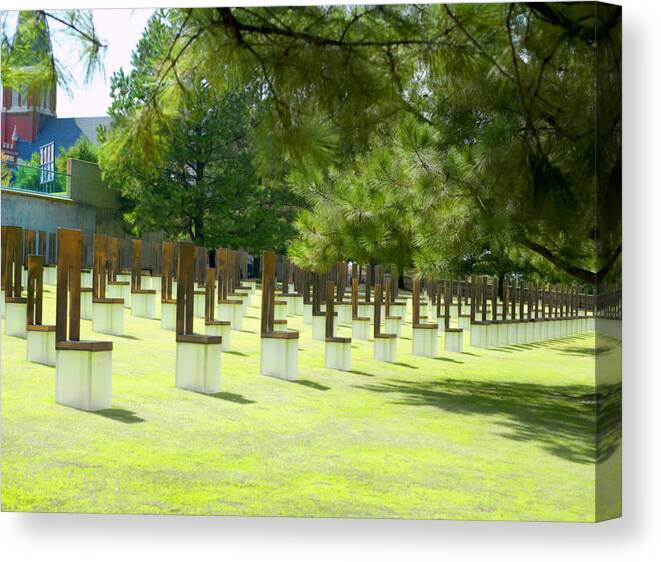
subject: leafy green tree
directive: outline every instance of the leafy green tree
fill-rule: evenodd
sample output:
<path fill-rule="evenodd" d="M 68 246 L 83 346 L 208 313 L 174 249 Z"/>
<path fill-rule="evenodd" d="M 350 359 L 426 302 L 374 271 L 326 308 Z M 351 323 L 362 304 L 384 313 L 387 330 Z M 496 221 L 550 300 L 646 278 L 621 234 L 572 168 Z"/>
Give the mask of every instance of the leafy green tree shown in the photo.
<path fill-rule="evenodd" d="M 98 163 L 99 151 L 98 147 L 93 142 L 84 135 L 79 137 L 73 145 L 66 149 L 60 147 L 60 153 L 56 158 L 56 169 L 62 172 L 66 172 L 66 160 L 70 158 L 81 160 L 94 163 Z"/>
<path fill-rule="evenodd" d="M 185 94 L 176 100 L 177 111 L 163 116 L 149 131 L 157 142 L 157 150 L 147 153 L 135 147 L 134 126 L 154 92 L 159 58 L 176 32 L 178 13 L 159 11 L 152 17 L 132 56 L 133 71 L 127 76 L 121 69 L 111 78 L 112 102 L 109 112 L 112 119 L 111 128 L 102 134 L 100 162 L 103 178 L 130 203 L 125 217 L 137 234 L 145 230 L 162 230 L 171 238 L 188 237 L 196 243 L 212 249 L 221 246 L 243 247 L 255 251 L 265 248 L 284 249 L 284 240 L 293 235 L 292 223 L 297 207 L 297 200 L 282 187 L 267 188 L 260 180 L 253 164 L 252 132 L 258 108 L 259 95 L 252 87 L 220 94 L 201 75 L 193 71 L 178 77 L 185 85 Z"/>
<path fill-rule="evenodd" d="M 436 243 L 446 231 L 445 225 L 459 219 L 456 231 L 472 238 L 489 239 L 531 261 L 540 260 L 584 282 L 592 282 L 618 270 L 621 247 L 620 197 L 621 189 L 621 8 L 591 3 L 373 6 L 326 6 L 283 8 L 222 8 L 179 11 L 176 36 L 161 59 L 154 93 L 134 125 L 136 142 L 146 151 L 159 140 L 152 132 L 161 116 L 178 110 L 174 100 L 186 95 L 186 84 L 177 78 L 196 68 L 220 92 L 238 84 L 257 83 L 269 110 L 259 122 L 260 170 L 282 173 L 282 166 L 298 169 L 318 184 L 352 167 L 358 155 L 374 148 L 369 143 L 376 131 L 387 138 L 406 113 L 432 130 L 437 139 L 436 160 L 443 169 L 429 196 L 436 197 L 439 190 L 459 194 L 457 201 L 438 209 L 436 233 L 425 227 L 420 252 L 432 259 Z"/>

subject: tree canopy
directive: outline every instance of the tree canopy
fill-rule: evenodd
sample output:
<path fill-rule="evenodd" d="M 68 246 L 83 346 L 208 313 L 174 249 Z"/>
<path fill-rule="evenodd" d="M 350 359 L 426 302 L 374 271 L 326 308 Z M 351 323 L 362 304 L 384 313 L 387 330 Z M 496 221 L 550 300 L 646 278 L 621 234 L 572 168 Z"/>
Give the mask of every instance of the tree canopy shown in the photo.
<path fill-rule="evenodd" d="M 113 127 L 102 152 L 101 165 L 128 197 L 146 202 L 132 218 L 148 221 L 152 208 L 162 219 L 178 207 L 209 210 L 209 217 L 223 217 L 213 198 L 175 196 L 173 178 L 185 178 L 187 194 L 197 169 L 189 159 L 207 149 L 208 137 L 191 135 L 201 114 L 224 114 L 227 126 L 216 129 L 221 135 L 238 126 L 230 116 L 236 110 L 247 134 L 241 158 L 225 136 L 223 153 L 235 155 L 234 178 L 226 175 L 227 185 L 243 182 L 280 186 L 284 176 L 314 212 L 301 212 L 296 223 L 299 235 L 290 250 L 295 259 L 317 268 L 336 257 L 384 261 L 430 270 L 457 270 L 489 260 L 504 267 L 568 275 L 587 284 L 619 275 L 621 248 L 621 7 L 594 3 L 541 3 L 494 4 L 364 5 L 171 9 L 161 13 L 162 27 L 150 26 L 148 40 L 139 45 L 134 56 L 135 74 L 113 76 Z M 175 214 L 169 223 L 199 238 L 194 216 L 184 226 Z M 187 163 L 179 147 L 191 140 Z M 123 180 L 124 169 L 141 182 Z M 202 181 L 198 193 L 207 193 L 210 186 Z"/>
<path fill-rule="evenodd" d="M 460 203 L 435 205 L 438 230 L 415 232 L 423 241 L 421 254 L 433 258 L 434 246 L 454 217 L 446 209 L 463 207 L 464 225 L 474 226 L 510 251 L 530 253 L 586 283 L 606 276 L 621 253 L 618 201 L 621 185 L 620 50 L 621 8 L 596 4 L 532 4 L 348 6 L 321 6 L 286 8 L 223 8 L 182 10 L 174 41 L 161 61 L 154 93 L 135 126 L 138 141 L 145 151 L 154 143 L 149 127 L 186 91 L 181 78 L 193 69 L 202 73 L 219 92 L 256 81 L 269 110 L 259 122 L 261 170 L 278 172 L 284 164 L 312 182 L 332 182 L 334 173 L 342 175 L 384 147 L 408 114 L 435 139 L 432 158 L 437 168 L 427 178 L 431 198 L 444 196 L 462 199 Z"/>
<path fill-rule="evenodd" d="M 129 75 L 120 70 L 111 79 L 112 103 L 108 111 L 112 119 L 109 131 L 103 132 L 100 165 L 104 179 L 119 190 L 129 205 L 125 217 L 138 233 L 144 230 L 162 230 L 172 238 L 188 237 L 198 244 L 211 248 L 222 246 L 243 247 L 254 251 L 274 247 L 284 250 L 284 241 L 293 234 L 291 223 L 296 208 L 295 201 L 283 187 L 265 188 L 255 171 L 251 132 L 259 109 L 257 96 L 251 88 L 219 93 L 198 73 L 189 73 L 185 78 L 185 95 L 178 98 L 176 111 L 158 120 L 151 132 L 158 142 L 158 152 L 151 157 L 126 145 L 133 142 L 133 125 L 154 91 L 157 62 L 176 32 L 179 13 L 159 11 L 151 19 L 133 54 L 133 69 Z"/>

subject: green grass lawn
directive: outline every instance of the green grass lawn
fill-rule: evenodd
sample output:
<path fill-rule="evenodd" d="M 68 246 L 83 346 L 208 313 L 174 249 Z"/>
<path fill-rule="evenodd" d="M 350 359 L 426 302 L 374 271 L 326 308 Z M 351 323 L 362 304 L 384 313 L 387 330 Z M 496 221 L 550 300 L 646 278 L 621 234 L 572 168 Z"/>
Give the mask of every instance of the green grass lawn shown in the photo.
<path fill-rule="evenodd" d="M 290 318 L 291 327 L 301 330 L 298 382 L 259 376 L 259 308 L 252 308 L 241 332 L 233 332 L 233 352 L 222 355 L 221 393 L 209 396 L 174 388 L 175 333 L 161 330 L 159 321 L 132 318 L 126 310 L 124 338 L 91 333 L 91 321 L 82 321 L 83 339 L 113 340 L 113 408 L 94 414 L 61 406 L 54 401 L 55 369 L 26 362 L 25 340 L 2 335 L 2 510 L 21 511 L 481 519 L 595 520 L 596 409 L 594 401 L 594 336 L 590 334 L 546 343 L 489 350 L 470 348 L 467 337 L 464 354 L 442 354 L 437 360 L 411 356 L 410 325 L 404 325 L 396 366 L 372 360 L 372 342 L 353 341 L 351 373 L 324 369 L 324 343 L 313 340 L 301 317 Z M 620 439 L 614 439 L 600 466 L 615 482 L 599 513 L 619 513 Z M 44 323 L 54 321 L 55 287 L 46 286 Z M 619 360 L 620 344 L 610 339 L 601 356 Z M 196 319 L 197 329 L 203 333 L 203 321 Z M 343 327 L 338 334 L 351 335 Z"/>

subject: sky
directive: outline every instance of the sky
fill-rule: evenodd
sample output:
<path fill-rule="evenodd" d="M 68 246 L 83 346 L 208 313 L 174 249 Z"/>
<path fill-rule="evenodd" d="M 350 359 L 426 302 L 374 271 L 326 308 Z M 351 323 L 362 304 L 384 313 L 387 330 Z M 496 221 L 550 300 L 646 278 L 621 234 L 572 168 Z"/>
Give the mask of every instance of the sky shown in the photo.
<path fill-rule="evenodd" d="M 153 10 L 149 9 L 94 9 L 93 13 L 97 34 L 107 46 L 105 55 L 103 72 L 96 74 L 92 82 L 86 86 L 82 84 L 83 67 L 79 62 L 76 43 L 63 33 L 49 20 L 51 31 L 54 54 L 68 69 L 75 82 L 70 87 L 70 95 L 58 85 L 57 98 L 57 117 L 80 117 L 105 115 L 110 102 L 109 87 L 111 74 L 122 66 L 126 72 L 131 69 L 130 58 L 133 49 L 138 41 L 147 21 Z M 16 11 L 7 20 L 7 29 L 12 32 L 15 27 Z"/>

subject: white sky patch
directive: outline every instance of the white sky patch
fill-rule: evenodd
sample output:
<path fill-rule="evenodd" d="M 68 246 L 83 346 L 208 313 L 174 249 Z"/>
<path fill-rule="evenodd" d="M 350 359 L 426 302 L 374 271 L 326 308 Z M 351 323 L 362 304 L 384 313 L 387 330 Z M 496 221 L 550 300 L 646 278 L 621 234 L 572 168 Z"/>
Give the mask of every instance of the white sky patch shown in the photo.
<path fill-rule="evenodd" d="M 61 32 L 61 27 L 49 19 L 53 48 L 55 56 L 70 74 L 73 80 L 69 87 L 70 93 L 58 86 L 57 97 L 57 117 L 80 117 L 105 115 L 111 100 L 109 95 L 110 83 L 110 75 L 121 67 L 128 73 L 132 67 L 130 63 L 131 53 L 138 41 L 154 9 L 93 9 L 94 23 L 99 37 L 107 46 L 103 60 L 103 72 L 95 74 L 93 80 L 87 85 L 83 85 L 84 67 L 81 63 L 76 41 Z M 17 11 L 9 14 L 6 21 L 7 31 L 12 35 L 15 29 Z"/>

